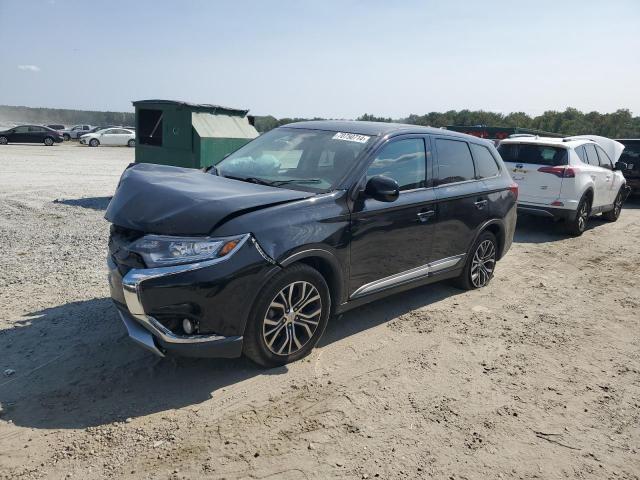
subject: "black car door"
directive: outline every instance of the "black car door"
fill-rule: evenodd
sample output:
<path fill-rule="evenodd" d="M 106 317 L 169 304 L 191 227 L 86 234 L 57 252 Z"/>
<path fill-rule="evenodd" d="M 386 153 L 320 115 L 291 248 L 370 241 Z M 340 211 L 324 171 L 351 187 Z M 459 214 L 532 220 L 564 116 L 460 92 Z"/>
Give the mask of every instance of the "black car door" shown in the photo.
<path fill-rule="evenodd" d="M 30 143 L 39 143 L 43 142 L 44 138 L 44 134 L 45 132 L 44 128 L 36 126 L 30 126 L 29 129 L 28 138 L 26 141 Z"/>
<path fill-rule="evenodd" d="M 356 202 L 352 213 L 351 224 L 350 269 L 350 296 L 355 297 L 384 289 L 420 276 L 420 271 L 405 275 L 407 271 L 426 266 L 431 259 L 431 244 L 433 232 L 432 217 L 435 213 L 434 208 L 435 196 L 430 184 L 431 178 L 431 158 L 428 138 L 421 136 L 403 136 L 390 139 L 373 153 L 366 174 L 367 178 L 377 175 L 383 175 L 394 179 L 400 186 L 400 196 L 394 202 L 384 202 L 360 196 Z"/>
<path fill-rule="evenodd" d="M 24 143 L 29 141 L 29 126 L 20 126 L 13 129 L 13 133 L 9 136 L 8 140 L 11 142 Z"/>
<path fill-rule="evenodd" d="M 451 269 L 461 266 L 478 229 L 488 218 L 488 199 L 487 188 L 482 180 L 477 179 L 473 160 L 468 143 L 461 139 L 443 136 L 434 138 L 435 148 L 434 179 L 437 202 L 437 214 L 434 220 L 435 228 L 434 240 L 432 249 L 434 260 L 448 262 Z"/>

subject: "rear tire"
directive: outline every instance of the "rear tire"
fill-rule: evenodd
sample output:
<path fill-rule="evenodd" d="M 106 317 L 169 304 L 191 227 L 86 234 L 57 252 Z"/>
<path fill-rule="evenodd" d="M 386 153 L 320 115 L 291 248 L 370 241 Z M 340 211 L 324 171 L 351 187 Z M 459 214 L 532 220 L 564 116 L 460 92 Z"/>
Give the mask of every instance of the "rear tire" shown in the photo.
<path fill-rule="evenodd" d="M 575 216 L 572 220 L 568 220 L 565 226 L 567 233 L 573 236 L 581 236 L 586 229 L 588 219 L 590 215 L 591 207 L 591 200 L 587 195 L 583 195 L 578 205 Z"/>
<path fill-rule="evenodd" d="M 614 201 L 614 206 L 613 210 L 603 213 L 602 216 L 606 221 L 615 222 L 619 217 L 621 212 L 623 201 L 623 194 L 621 189 L 617 195 Z"/>
<path fill-rule="evenodd" d="M 70 141 L 71 138 L 69 134 L 63 134 L 63 140 L 66 141 Z"/>
<path fill-rule="evenodd" d="M 48 146 L 52 146 L 54 143 L 54 142 L 53 138 L 49 137 L 46 137 L 44 140 L 44 145 Z"/>
<path fill-rule="evenodd" d="M 243 342 L 243 354 L 258 364 L 265 367 L 275 367 L 299 360 L 310 353 L 321 337 L 328 322 L 331 309 L 331 299 L 326 281 L 318 271 L 305 264 L 294 264 L 278 273 L 266 284 L 258 295 L 248 319 Z"/>
<path fill-rule="evenodd" d="M 89 141 L 89 146 L 93 147 L 97 147 L 101 144 L 100 143 L 97 139 L 94 138 Z"/>
<path fill-rule="evenodd" d="M 480 234 L 467 256 L 466 263 L 460 276 L 453 282 L 460 288 L 466 290 L 471 290 L 481 288 L 489 284 L 493 277 L 497 260 L 498 245 L 495 235 L 489 231 L 485 231 Z"/>
<path fill-rule="evenodd" d="M 5 136 L 0 136 L 0 145 L 7 145 L 8 143 L 8 138 Z"/>

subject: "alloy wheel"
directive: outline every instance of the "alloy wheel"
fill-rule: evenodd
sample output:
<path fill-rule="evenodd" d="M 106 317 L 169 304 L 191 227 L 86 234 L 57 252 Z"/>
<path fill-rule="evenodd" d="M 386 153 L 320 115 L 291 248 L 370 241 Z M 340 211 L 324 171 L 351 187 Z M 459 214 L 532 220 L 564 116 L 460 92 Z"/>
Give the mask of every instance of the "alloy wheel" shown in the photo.
<path fill-rule="evenodd" d="M 45 138 L 44 143 L 47 146 L 52 146 L 53 144 L 53 140 L 50 138 Z"/>
<path fill-rule="evenodd" d="M 471 280 L 474 286 L 478 288 L 485 286 L 491 278 L 495 267 L 496 257 L 496 249 L 493 241 L 489 240 L 485 240 L 479 244 L 473 256 L 471 268 Z"/>
<path fill-rule="evenodd" d="M 620 214 L 623 202 L 621 193 L 618 193 L 618 194 L 615 201 L 614 210 L 614 216 L 617 218 Z"/>
<path fill-rule="evenodd" d="M 581 232 L 585 230 L 588 217 L 588 207 L 586 202 L 583 202 L 578 213 L 578 219 L 577 217 L 578 227 Z"/>
<path fill-rule="evenodd" d="M 6 145 L 8 142 L 7 138 L 3 136 L 1 137 L 0 138 L 0 145 Z"/>
<path fill-rule="evenodd" d="M 274 354 L 287 356 L 296 353 L 306 345 L 314 335 L 322 317 L 322 302 L 320 294 L 315 286 L 305 281 L 296 281 L 286 286 L 277 293 L 271 302 L 264 317 L 262 333 L 265 346 Z"/>

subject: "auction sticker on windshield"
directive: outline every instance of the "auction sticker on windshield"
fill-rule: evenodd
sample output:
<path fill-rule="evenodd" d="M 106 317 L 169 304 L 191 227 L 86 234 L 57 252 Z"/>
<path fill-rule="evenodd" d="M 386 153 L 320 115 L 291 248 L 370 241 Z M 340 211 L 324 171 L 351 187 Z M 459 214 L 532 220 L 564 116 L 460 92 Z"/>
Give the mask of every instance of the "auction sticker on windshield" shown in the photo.
<path fill-rule="evenodd" d="M 369 140 L 370 136 L 348 133 L 344 133 L 340 132 L 335 134 L 332 138 L 336 140 L 350 141 L 360 143 L 365 143 Z"/>

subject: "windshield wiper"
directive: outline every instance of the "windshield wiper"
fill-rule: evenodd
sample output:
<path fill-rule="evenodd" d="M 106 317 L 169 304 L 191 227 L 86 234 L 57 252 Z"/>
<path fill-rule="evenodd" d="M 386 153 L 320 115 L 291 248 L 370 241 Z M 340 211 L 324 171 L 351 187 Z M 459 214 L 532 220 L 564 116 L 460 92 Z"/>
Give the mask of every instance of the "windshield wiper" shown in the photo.
<path fill-rule="evenodd" d="M 265 185 L 270 186 L 274 186 L 275 182 L 272 182 L 258 178 L 254 177 L 243 177 L 227 175 L 222 175 L 226 178 L 249 182 L 250 183 Z"/>
<path fill-rule="evenodd" d="M 271 185 L 275 185 L 275 186 L 294 183 L 307 184 L 315 184 L 320 183 L 323 181 L 321 179 L 315 178 L 304 178 L 300 179 L 296 179 L 280 180 L 271 182 Z"/>

